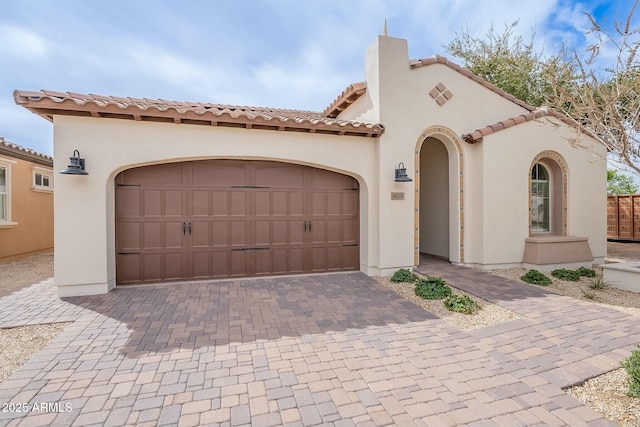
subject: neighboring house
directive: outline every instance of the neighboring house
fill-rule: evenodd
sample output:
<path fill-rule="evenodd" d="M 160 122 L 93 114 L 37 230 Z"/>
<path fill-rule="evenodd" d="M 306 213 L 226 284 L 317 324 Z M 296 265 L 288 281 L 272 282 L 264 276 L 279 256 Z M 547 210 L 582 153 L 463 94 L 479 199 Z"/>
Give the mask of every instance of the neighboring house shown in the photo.
<path fill-rule="evenodd" d="M 573 122 L 545 109 L 535 109 L 441 57 L 409 61 L 407 41 L 380 35 L 365 53 L 365 82 L 351 85 L 322 113 L 288 110 L 87 95 L 42 91 L 15 91 L 15 102 L 54 123 L 54 169 L 66 168 L 72 155 L 86 159 L 86 176 L 56 175 L 56 282 L 61 296 L 106 292 L 119 284 L 352 270 L 359 270 L 369 275 L 387 275 L 400 268 L 417 266 L 421 252 L 445 257 L 453 263 L 484 268 L 577 266 L 603 262 L 606 252 L 606 147 L 574 128 Z M 404 168 L 412 182 L 402 178 Z"/>
<path fill-rule="evenodd" d="M 53 211 L 53 158 L 7 141 L 0 136 L 0 262 L 19 256 L 38 251 L 52 248 L 54 243 L 53 232 L 54 228 Z"/>

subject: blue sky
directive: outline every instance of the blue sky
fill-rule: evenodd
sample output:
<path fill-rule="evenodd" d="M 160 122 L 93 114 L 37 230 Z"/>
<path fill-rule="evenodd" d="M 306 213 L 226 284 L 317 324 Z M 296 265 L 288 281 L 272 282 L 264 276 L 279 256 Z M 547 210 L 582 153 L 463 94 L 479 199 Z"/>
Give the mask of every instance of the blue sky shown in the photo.
<path fill-rule="evenodd" d="M 381 31 L 386 18 L 389 36 L 408 39 L 411 58 L 423 58 L 438 54 L 448 56 L 444 47 L 464 27 L 472 34 L 481 34 L 492 25 L 499 30 L 519 19 L 517 30 L 527 36 L 535 29 L 537 45 L 553 50 L 564 41 L 579 49 L 587 45 L 583 31 L 588 24 L 582 11 L 613 20 L 616 10 L 626 13 L 633 1 L 503 0 L 414 0 L 322 0 L 207 1 L 119 0 L 100 1 L 80 0 L 1 0 L 0 8 L 0 137 L 47 154 L 52 152 L 52 124 L 15 104 L 12 95 L 13 89 L 69 91 L 85 93 L 299 109 L 321 111 L 349 84 L 363 80 L 363 52 Z"/>

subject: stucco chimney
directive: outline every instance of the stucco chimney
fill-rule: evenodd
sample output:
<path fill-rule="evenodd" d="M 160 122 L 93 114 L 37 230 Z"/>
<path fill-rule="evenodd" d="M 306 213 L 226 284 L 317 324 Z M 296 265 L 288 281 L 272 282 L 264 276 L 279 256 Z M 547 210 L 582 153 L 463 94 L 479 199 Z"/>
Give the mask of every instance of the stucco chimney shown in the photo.
<path fill-rule="evenodd" d="M 373 107 L 367 115 L 367 119 L 376 122 L 384 122 L 384 110 L 392 107 L 395 102 L 391 101 L 397 96 L 397 89 L 410 70 L 407 40 L 381 35 L 370 44 L 365 53 L 365 77 L 367 88 Z"/>

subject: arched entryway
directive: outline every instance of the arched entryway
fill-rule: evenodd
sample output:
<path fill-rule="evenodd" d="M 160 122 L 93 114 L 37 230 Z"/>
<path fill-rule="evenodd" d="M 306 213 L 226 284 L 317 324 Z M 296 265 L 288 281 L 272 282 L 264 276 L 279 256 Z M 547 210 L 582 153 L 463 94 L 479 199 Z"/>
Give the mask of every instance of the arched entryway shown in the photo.
<path fill-rule="evenodd" d="M 420 232 L 419 251 L 423 253 L 449 259 L 450 236 L 449 231 L 449 162 L 447 150 L 443 143 L 435 137 L 429 137 L 423 143 L 420 152 L 420 202 L 419 206 L 420 218 Z"/>
<path fill-rule="evenodd" d="M 416 146 L 416 173 L 415 264 L 419 264 L 420 253 L 430 254 L 447 259 L 454 263 L 464 263 L 464 212 L 463 191 L 464 183 L 462 145 L 453 131 L 443 127 L 435 126 L 427 129 L 421 134 Z"/>
<path fill-rule="evenodd" d="M 359 187 L 356 178 L 334 172 L 302 165 L 270 161 L 230 160 L 201 160 L 139 167 L 123 171 L 116 176 L 116 282 L 120 284 L 335 271 L 359 270 Z"/>

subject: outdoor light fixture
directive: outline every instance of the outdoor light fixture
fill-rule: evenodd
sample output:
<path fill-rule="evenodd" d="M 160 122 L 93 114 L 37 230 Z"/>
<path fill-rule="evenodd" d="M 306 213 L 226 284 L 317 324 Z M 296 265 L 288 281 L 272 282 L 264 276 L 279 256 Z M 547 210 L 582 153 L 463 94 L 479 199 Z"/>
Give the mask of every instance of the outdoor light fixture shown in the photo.
<path fill-rule="evenodd" d="M 89 175 L 85 170 L 85 159 L 80 158 L 80 154 L 78 150 L 74 150 L 72 157 L 70 157 L 70 163 L 66 169 L 60 172 L 60 174 L 77 175 Z"/>
<path fill-rule="evenodd" d="M 413 180 L 407 176 L 405 165 L 402 161 L 395 170 L 395 182 L 410 182 Z"/>

